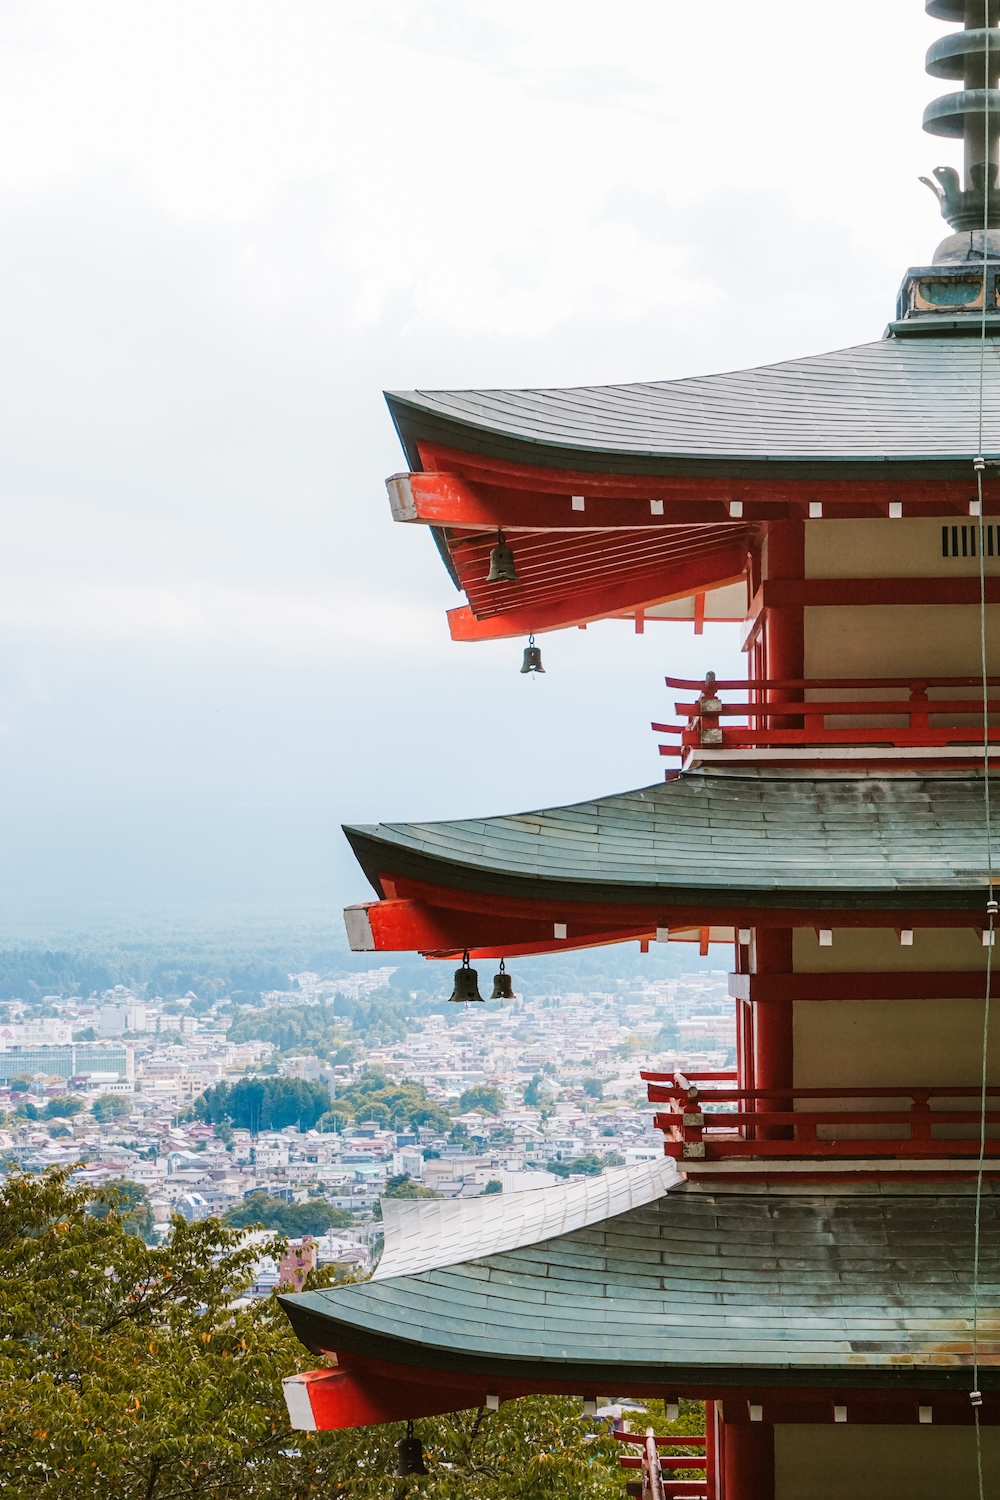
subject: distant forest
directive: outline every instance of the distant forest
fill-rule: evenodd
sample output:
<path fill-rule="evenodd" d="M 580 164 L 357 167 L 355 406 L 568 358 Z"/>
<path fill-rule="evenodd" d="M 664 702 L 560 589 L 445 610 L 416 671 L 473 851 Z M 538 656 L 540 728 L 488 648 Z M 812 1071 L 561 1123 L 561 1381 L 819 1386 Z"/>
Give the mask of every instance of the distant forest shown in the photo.
<path fill-rule="evenodd" d="M 404 1013 L 435 1011 L 450 993 L 453 963 L 427 962 L 411 954 L 353 954 L 340 944 L 339 923 L 334 914 L 322 945 L 315 930 L 299 931 L 292 922 L 286 935 L 275 922 L 259 935 L 249 926 L 192 933 L 146 931 L 140 935 L 85 937 L 62 946 L 11 941 L 0 952 L 0 1000 L 40 1001 L 44 996 L 92 995 L 121 984 L 143 995 L 173 999 L 192 993 L 205 1003 L 230 997 L 236 1004 L 255 1004 L 266 991 L 291 989 L 289 975 L 305 971 L 338 978 L 390 966 L 396 969 L 388 988 Z M 652 945 L 648 954 L 640 954 L 637 942 L 591 950 L 509 961 L 517 992 L 535 996 L 550 993 L 616 991 L 646 979 L 660 979 L 729 966 L 729 952 L 720 948 L 702 959 L 695 945 Z M 356 1001 L 337 1000 L 337 1010 L 365 1029 L 365 1000 Z M 492 960 L 479 961 L 480 985 L 488 993 L 495 967 Z"/>

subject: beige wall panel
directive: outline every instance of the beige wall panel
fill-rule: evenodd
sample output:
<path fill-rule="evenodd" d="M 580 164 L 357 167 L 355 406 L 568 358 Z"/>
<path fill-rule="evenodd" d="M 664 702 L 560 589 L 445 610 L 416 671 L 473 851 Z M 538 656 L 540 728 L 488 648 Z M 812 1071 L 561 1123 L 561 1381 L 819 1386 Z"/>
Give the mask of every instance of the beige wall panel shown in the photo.
<path fill-rule="evenodd" d="M 978 1495 L 974 1428 L 970 1427 L 900 1426 L 856 1426 L 848 1425 L 783 1425 L 775 1427 L 776 1500 L 925 1500 L 957 1500 Z M 982 1431 L 986 1493 L 995 1494 L 1000 1483 L 1000 1429 L 985 1426 Z"/>
<path fill-rule="evenodd" d="M 794 1087 L 801 1088 L 853 1085 L 867 1087 L 961 1085 L 977 1085 L 981 1076 L 983 1000 L 932 1000 L 879 1001 L 797 1002 L 793 1005 Z M 990 1083 L 1000 1083 L 1000 1003 L 991 1012 L 990 1059 Z M 958 1107 L 976 1108 L 975 1102 Z"/>
<path fill-rule="evenodd" d="M 978 524 L 971 518 L 956 517 L 951 520 L 919 519 L 814 520 L 805 522 L 805 572 L 807 578 L 966 577 L 979 575 L 979 557 L 944 557 L 942 551 L 942 525 L 974 527 Z M 1000 556 L 985 557 L 987 575 L 1000 574 Z"/>
<path fill-rule="evenodd" d="M 977 605 L 891 606 L 884 605 L 844 606 L 809 606 L 804 609 L 805 677 L 861 677 L 978 676 L 981 670 L 979 610 Z M 1000 606 L 987 607 L 988 658 L 994 674 L 1000 662 Z"/>
<path fill-rule="evenodd" d="M 856 972 L 972 971 L 985 969 L 987 952 L 983 947 L 981 932 L 970 928 L 915 929 L 912 947 L 902 947 L 897 932 L 887 929 L 835 929 L 832 947 L 821 947 L 816 930 L 802 928 L 793 931 L 793 970 L 797 973 Z"/>

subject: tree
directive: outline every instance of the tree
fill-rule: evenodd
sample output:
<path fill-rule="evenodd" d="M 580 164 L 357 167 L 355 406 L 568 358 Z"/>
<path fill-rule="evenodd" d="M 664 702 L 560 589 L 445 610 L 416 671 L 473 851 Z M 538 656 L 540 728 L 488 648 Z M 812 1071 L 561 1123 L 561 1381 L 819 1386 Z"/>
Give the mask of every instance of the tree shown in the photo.
<path fill-rule="evenodd" d="M 496 1179 L 491 1179 L 486 1184 L 484 1188 L 484 1195 L 491 1195 L 503 1192 L 503 1185 L 501 1181 Z"/>
<path fill-rule="evenodd" d="M 55 1097 L 49 1100 L 45 1107 L 44 1114 L 45 1119 L 70 1118 L 81 1112 L 84 1107 L 84 1101 L 78 1097 L 66 1095 Z"/>
<path fill-rule="evenodd" d="M 127 1179 L 114 1179 L 98 1190 L 98 1195 L 88 1206 L 89 1215 L 101 1219 L 106 1219 L 112 1214 L 117 1214 L 126 1233 L 138 1235 L 148 1244 L 153 1238 L 154 1219 L 147 1190 L 142 1185 Z"/>
<path fill-rule="evenodd" d="M 131 1102 L 125 1095 L 103 1094 L 97 1097 L 92 1107 L 92 1113 L 95 1120 L 99 1123 L 111 1123 L 116 1119 L 128 1116 L 131 1112 Z"/>
<path fill-rule="evenodd" d="M 323 1363 L 299 1344 L 275 1298 L 245 1299 L 261 1249 L 244 1244 L 244 1232 L 210 1219 L 195 1225 L 175 1217 L 169 1242 L 153 1249 L 127 1233 L 117 1211 L 98 1218 L 88 1211 L 95 1191 L 71 1187 L 66 1172 L 55 1170 L 37 1176 L 13 1175 L 0 1190 L 0 1460 L 5 1500 L 281 1500 L 384 1500 L 395 1491 L 396 1447 L 405 1425 L 325 1433 L 290 1432 L 280 1378 Z M 430 1473 L 407 1488 L 413 1500 L 620 1500 L 622 1489 L 617 1446 L 571 1397 L 506 1401 L 497 1413 L 477 1410 L 417 1423 Z M 333 1272 L 311 1273 L 306 1289 L 329 1285 Z M 266 1253 L 280 1254 L 281 1242 L 272 1242 Z"/>
<path fill-rule="evenodd" d="M 584 1094 L 593 1099 L 598 1100 L 602 1099 L 603 1095 L 603 1085 L 600 1079 L 593 1077 L 585 1078 L 582 1085 Z"/>
<path fill-rule="evenodd" d="M 500 1089 L 494 1086 L 482 1085 L 476 1085 L 464 1091 L 459 1100 L 459 1114 L 475 1109 L 484 1109 L 491 1115 L 499 1115 L 504 1107 L 504 1098 Z"/>
<path fill-rule="evenodd" d="M 439 1198 L 440 1194 L 426 1187 L 411 1180 L 409 1174 L 404 1173 L 387 1179 L 384 1197 L 412 1199 L 419 1198 Z"/>
<path fill-rule="evenodd" d="M 524 1104 L 531 1108 L 538 1108 L 541 1103 L 542 1090 L 546 1088 L 545 1081 L 540 1074 L 536 1074 L 525 1087 L 523 1097 Z"/>
<path fill-rule="evenodd" d="M 279 1130 L 295 1124 L 302 1131 L 311 1129 L 332 1104 L 326 1086 L 312 1081 L 280 1077 L 268 1078 L 242 1078 L 235 1084 L 219 1083 L 196 1099 L 193 1108 L 197 1117 L 213 1125 L 223 1123 L 257 1133 L 262 1130 Z"/>
<path fill-rule="evenodd" d="M 227 1224 L 235 1228 L 246 1228 L 258 1226 L 286 1235 L 296 1237 L 306 1234 L 321 1235 L 334 1228 L 349 1228 L 353 1221 L 349 1210 L 335 1208 L 321 1198 L 304 1203 L 289 1204 L 279 1197 L 259 1191 L 251 1194 L 240 1203 L 227 1211 L 224 1217 Z"/>
<path fill-rule="evenodd" d="M 447 1130 L 450 1122 L 447 1114 L 430 1099 L 424 1085 L 410 1081 L 399 1083 L 392 1082 L 381 1067 L 367 1067 L 354 1083 L 338 1091 L 336 1107 L 338 1113 L 351 1112 L 358 1121 L 373 1119 L 382 1125 L 397 1129 L 416 1129 L 426 1125 L 442 1133 Z"/>

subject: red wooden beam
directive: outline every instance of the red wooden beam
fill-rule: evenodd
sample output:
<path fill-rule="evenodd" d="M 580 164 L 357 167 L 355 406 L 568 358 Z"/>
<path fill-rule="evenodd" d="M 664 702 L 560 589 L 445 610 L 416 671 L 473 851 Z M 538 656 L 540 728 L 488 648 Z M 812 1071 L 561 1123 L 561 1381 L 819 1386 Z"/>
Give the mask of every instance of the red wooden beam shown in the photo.
<path fill-rule="evenodd" d="M 731 990 L 740 988 L 740 998 L 763 1002 L 831 1002 L 851 1000 L 958 999 L 981 999 L 984 993 L 985 957 L 983 968 L 966 971 L 874 972 L 831 972 L 807 974 L 757 974 L 731 976 Z"/>
<path fill-rule="evenodd" d="M 658 498 L 668 501 L 742 501 L 746 504 L 786 504 L 798 515 L 805 515 L 811 501 L 833 506 L 837 515 L 870 515 L 874 504 L 887 509 L 890 501 L 920 507 L 924 514 L 932 506 L 948 507 L 943 513 L 967 516 L 972 486 L 963 478 L 921 480 L 882 478 L 824 479 L 815 465 L 807 478 L 786 478 L 775 464 L 765 478 L 743 478 L 703 476 L 609 474 L 517 463 L 423 441 L 417 446 L 424 471 L 448 473 L 473 483 L 559 495 L 649 499 Z M 986 481 L 987 502 L 1000 496 L 1000 481 L 991 475 Z"/>
<path fill-rule="evenodd" d="M 751 607 L 751 614 L 760 608 L 795 608 L 807 606 L 930 605 L 978 605 L 980 601 L 980 580 L 975 577 L 939 577 L 925 578 L 774 579 L 763 583 Z M 988 576 L 985 580 L 986 603 L 1000 603 L 1000 576 Z"/>
<path fill-rule="evenodd" d="M 658 928 L 687 929 L 703 927 L 824 928 L 918 927 L 967 928 L 982 930 L 983 893 L 969 890 L 967 909 L 951 910 L 921 907 L 917 892 L 904 910 L 888 908 L 858 909 L 853 893 L 843 895 L 844 907 L 757 906 L 744 897 L 725 905 L 714 892 L 686 907 L 663 902 L 629 902 L 565 901 L 539 896 L 507 896 L 416 880 L 383 870 L 379 875 L 380 884 L 390 898 L 422 900 L 442 908 L 502 916 L 567 923 L 570 940 L 583 925 L 606 930 L 626 926 L 647 935 Z"/>

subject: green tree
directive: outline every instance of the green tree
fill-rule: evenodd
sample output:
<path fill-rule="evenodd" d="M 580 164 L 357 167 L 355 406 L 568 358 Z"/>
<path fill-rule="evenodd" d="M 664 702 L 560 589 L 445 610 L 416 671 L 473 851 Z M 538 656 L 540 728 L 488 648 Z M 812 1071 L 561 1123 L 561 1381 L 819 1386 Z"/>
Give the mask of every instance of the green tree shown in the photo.
<path fill-rule="evenodd" d="M 128 1116 L 131 1112 L 131 1102 L 127 1096 L 113 1094 L 102 1094 L 97 1097 L 92 1107 L 92 1113 L 95 1120 L 99 1123 L 110 1123 L 116 1119 Z"/>
<path fill-rule="evenodd" d="M 598 1100 L 602 1099 L 603 1095 L 603 1085 L 600 1079 L 593 1077 L 585 1078 L 582 1085 L 584 1094 L 593 1099 Z"/>
<path fill-rule="evenodd" d="M 425 1085 L 413 1082 L 393 1083 L 381 1067 L 368 1067 L 354 1083 L 338 1091 L 336 1109 L 339 1114 L 349 1110 L 358 1121 L 374 1119 L 383 1125 L 398 1129 L 416 1129 L 425 1126 L 444 1133 L 450 1124 L 448 1114 L 430 1100 Z"/>
<path fill-rule="evenodd" d="M 176 1217 L 169 1242 L 152 1249 L 127 1232 L 117 1211 L 98 1218 L 88 1211 L 95 1191 L 73 1188 L 62 1170 L 34 1176 L 14 1175 L 0 1188 L 0 1460 L 5 1500 L 283 1500 L 384 1500 L 395 1491 L 396 1447 L 405 1425 L 324 1433 L 290 1432 L 280 1378 L 322 1363 L 298 1343 L 276 1299 L 245 1300 L 260 1249 L 243 1244 L 244 1232 L 211 1220 L 192 1225 Z M 559 1397 L 506 1401 L 497 1412 L 474 1410 L 416 1423 L 430 1472 L 407 1487 L 413 1500 L 621 1500 L 619 1446 L 607 1437 L 603 1423 L 584 1417 L 581 1401 Z M 307 1289 L 329 1284 L 332 1271 L 312 1274 Z"/>
<path fill-rule="evenodd" d="M 387 1179 L 384 1197 L 412 1199 L 419 1198 L 439 1198 L 440 1194 L 420 1184 L 413 1182 L 408 1174 L 404 1173 Z"/>
<path fill-rule="evenodd" d="M 536 1074 L 525 1087 L 523 1097 L 524 1104 L 531 1108 L 538 1108 L 542 1102 L 541 1098 L 543 1089 L 545 1089 L 545 1082 L 540 1074 Z"/>
<path fill-rule="evenodd" d="M 98 1190 L 98 1195 L 88 1206 L 89 1215 L 101 1219 L 106 1219 L 112 1214 L 117 1214 L 126 1233 L 138 1235 L 148 1244 L 153 1238 L 154 1219 L 147 1190 L 140 1184 L 124 1178 L 114 1179 Z"/>
<path fill-rule="evenodd" d="M 326 1086 L 312 1081 L 280 1077 L 268 1078 L 242 1078 L 235 1084 L 219 1083 L 194 1100 L 194 1112 L 197 1117 L 214 1125 L 224 1123 L 256 1133 L 262 1130 L 279 1130 L 295 1124 L 302 1131 L 311 1129 L 331 1105 L 330 1096 Z"/>
<path fill-rule="evenodd" d="M 459 1100 L 459 1114 L 475 1109 L 484 1109 L 491 1115 L 499 1115 L 504 1107 L 504 1098 L 501 1090 L 495 1086 L 477 1085 L 464 1091 Z"/>
<path fill-rule="evenodd" d="M 501 1181 L 497 1179 L 491 1179 L 486 1184 L 484 1188 L 484 1195 L 491 1195 L 503 1192 L 503 1186 Z"/>
<path fill-rule="evenodd" d="M 70 1118 L 81 1112 L 84 1108 L 84 1101 L 78 1097 L 68 1096 L 56 1096 L 49 1100 L 44 1109 L 44 1115 L 45 1119 Z"/>
<path fill-rule="evenodd" d="M 317 1199 L 304 1203 L 289 1204 L 280 1198 L 261 1191 L 255 1192 L 227 1211 L 224 1217 L 227 1224 L 235 1228 L 259 1226 L 294 1238 L 304 1234 L 321 1235 L 331 1229 L 349 1227 L 353 1221 L 349 1210 L 335 1208 L 324 1200 Z"/>

